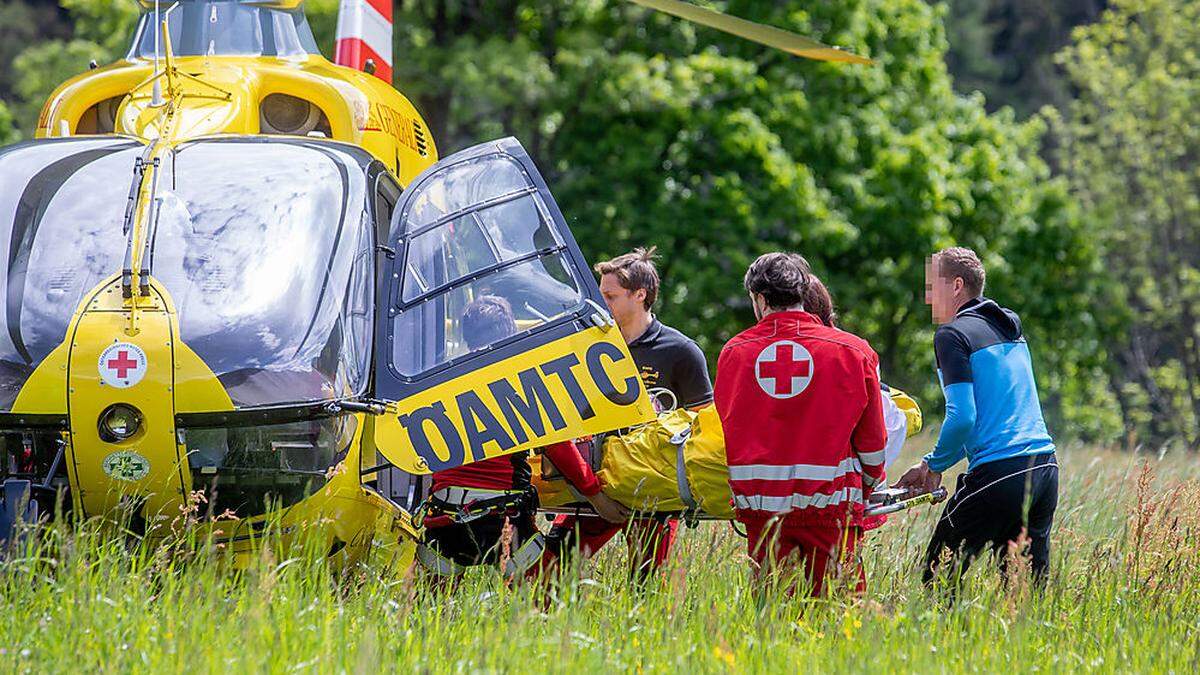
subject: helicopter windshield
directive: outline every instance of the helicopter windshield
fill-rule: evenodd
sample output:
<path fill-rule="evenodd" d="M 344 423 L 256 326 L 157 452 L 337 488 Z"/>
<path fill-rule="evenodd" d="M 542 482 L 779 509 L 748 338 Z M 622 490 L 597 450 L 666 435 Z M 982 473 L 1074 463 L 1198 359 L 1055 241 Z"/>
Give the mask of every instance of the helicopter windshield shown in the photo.
<path fill-rule="evenodd" d="M 297 56 L 320 53 L 303 10 L 272 7 L 229 0 L 181 0 L 168 19 L 173 53 L 178 56 L 225 55 L 238 56 Z M 128 59 L 154 59 L 156 44 L 155 16 L 152 10 L 141 15 Z M 169 4 L 163 3 L 164 12 Z"/>
<path fill-rule="evenodd" d="M 364 393 L 368 381 L 373 319 L 373 226 L 367 208 L 369 157 L 344 146 L 303 142 L 228 139 L 188 143 L 164 167 L 161 209 L 153 245 L 152 276 L 165 286 L 177 309 L 182 340 L 213 369 L 238 408 L 308 403 Z"/>
<path fill-rule="evenodd" d="M 105 139 L 70 139 L 22 143 L 0 150 L 0 255 L 7 265 L 0 277 L 0 293 L 5 298 L 0 329 L 0 410 L 10 410 L 22 386 L 45 357 L 64 340 L 71 318 L 86 293 L 121 269 L 127 241 L 122 227 L 134 164 L 144 146 L 131 140 L 109 138 Z"/>

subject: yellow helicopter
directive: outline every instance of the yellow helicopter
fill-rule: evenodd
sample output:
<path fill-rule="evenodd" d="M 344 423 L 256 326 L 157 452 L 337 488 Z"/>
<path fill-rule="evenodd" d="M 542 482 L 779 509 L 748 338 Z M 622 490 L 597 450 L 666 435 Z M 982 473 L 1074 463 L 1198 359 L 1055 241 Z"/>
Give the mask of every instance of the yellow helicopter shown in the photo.
<path fill-rule="evenodd" d="M 167 8 L 141 0 L 142 12 L 127 58 L 68 80 L 45 102 L 34 140 L 0 149 L 0 224 L 7 228 L 4 327 L 0 335 L 0 431 L 4 452 L 0 539 L 10 538 L 15 522 L 45 516 L 60 499 L 79 517 L 132 514 L 131 527 L 155 537 L 196 505 L 220 519 L 218 540 L 242 552 L 272 522 L 286 538 L 304 532 L 317 538 L 336 561 L 356 561 L 377 544 L 409 564 L 419 532 L 408 517 L 421 495 L 421 477 L 436 470 L 646 421 L 654 409 L 570 230 L 528 154 L 514 138 L 485 143 L 438 161 L 436 145 L 416 108 L 390 85 L 390 2 L 344 0 L 339 25 L 339 66 L 320 56 L 299 0 L 180 0 Z M 798 36 L 673 0 L 632 1 L 810 58 L 854 62 L 866 59 Z M 519 332 L 493 344 L 467 346 L 459 321 L 465 305 L 483 293 L 506 297 L 517 314 Z"/>

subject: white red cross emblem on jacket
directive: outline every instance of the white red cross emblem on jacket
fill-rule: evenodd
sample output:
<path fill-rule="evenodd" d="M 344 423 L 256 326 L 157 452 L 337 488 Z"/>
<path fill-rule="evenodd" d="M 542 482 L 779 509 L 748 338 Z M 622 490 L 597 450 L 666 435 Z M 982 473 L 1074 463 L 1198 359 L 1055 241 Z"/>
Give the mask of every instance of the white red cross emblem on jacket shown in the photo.
<path fill-rule="evenodd" d="M 812 356 L 804 346 L 791 340 L 780 340 L 769 345 L 760 352 L 755 362 L 755 376 L 762 390 L 773 398 L 784 399 L 800 394 L 810 385 L 814 372 Z"/>

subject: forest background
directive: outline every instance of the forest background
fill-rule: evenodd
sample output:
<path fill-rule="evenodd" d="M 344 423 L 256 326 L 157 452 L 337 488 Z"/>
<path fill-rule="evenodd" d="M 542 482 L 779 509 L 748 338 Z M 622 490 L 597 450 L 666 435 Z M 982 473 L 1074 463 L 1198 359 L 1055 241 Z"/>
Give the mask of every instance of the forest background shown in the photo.
<path fill-rule="evenodd" d="M 754 320 L 740 283 L 742 270 L 758 253 L 785 248 L 804 253 L 835 294 L 844 327 L 868 338 L 881 356 L 885 380 L 918 396 L 929 413 L 940 406 L 931 350 L 932 323 L 922 301 L 925 258 L 939 247 L 959 243 L 979 250 L 988 268 L 988 295 L 1022 314 L 1051 430 L 1059 439 L 1155 448 L 1170 444 L 1200 449 L 1200 360 L 1196 317 L 1200 315 L 1200 47 L 1200 0 L 969 0 L 723 1 L 704 4 L 853 49 L 876 60 L 869 68 L 802 61 L 613 0 L 397 0 L 395 18 L 395 83 L 427 118 L 442 155 L 491 138 L 514 134 L 534 153 L 588 258 L 597 260 L 643 244 L 659 246 L 664 285 L 660 317 L 697 339 L 713 363 L 722 343 Z M 0 145 L 29 138 L 45 97 L 66 78 L 124 56 L 137 10 L 133 0 L 0 0 Z M 322 50 L 331 52 L 338 0 L 307 0 L 308 13 Z"/>

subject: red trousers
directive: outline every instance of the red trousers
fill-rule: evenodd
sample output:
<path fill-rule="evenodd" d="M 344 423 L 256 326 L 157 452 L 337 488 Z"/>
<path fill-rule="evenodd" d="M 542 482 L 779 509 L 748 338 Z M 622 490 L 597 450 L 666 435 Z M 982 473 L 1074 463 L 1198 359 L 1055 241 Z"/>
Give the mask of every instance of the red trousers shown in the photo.
<path fill-rule="evenodd" d="M 865 575 L 857 554 L 857 548 L 863 536 L 863 528 L 813 525 L 798 525 L 776 520 L 744 522 L 747 532 L 749 554 L 755 565 L 755 578 L 760 581 L 767 575 L 799 571 L 799 567 L 803 566 L 803 575 L 814 598 L 824 593 L 829 579 L 839 579 L 845 582 L 852 581 L 856 593 L 865 592 Z M 796 589 L 789 587 L 789 594 Z"/>
<path fill-rule="evenodd" d="M 631 575 L 643 579 L 663 565 L 669 558 L 671 548 L 675 540 L 678 523 L 677 519 L 660 520 L 649 518 L 636 518 L 621 524 L 610 523 L 598 517 L 578 517 L 570 515 L 559 515 L 547 536 L 547 547 L 540 566 L 540 574 L 554 573 L 558 558 L 567 553 L 572 545 L 577 546 L 584 558 L 590 558 L 618 533 L 624 531 L 629 547 Z"/>

